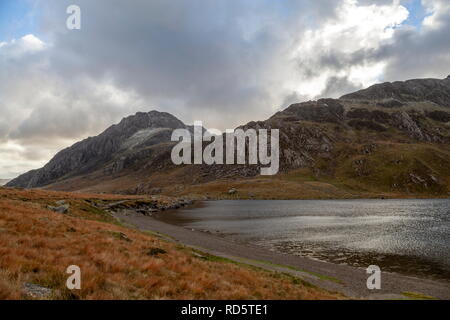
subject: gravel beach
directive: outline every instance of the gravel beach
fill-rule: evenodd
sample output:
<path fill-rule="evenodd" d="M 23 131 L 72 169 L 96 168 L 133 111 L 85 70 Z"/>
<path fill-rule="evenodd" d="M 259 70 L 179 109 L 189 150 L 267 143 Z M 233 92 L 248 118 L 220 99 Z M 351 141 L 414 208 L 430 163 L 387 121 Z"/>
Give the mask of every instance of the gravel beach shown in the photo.
<path fill-rule="evenodd" d="M 339 292 L 351 298 L 374 299 L 405 299 L 413 297 L 425 297 L 439 299 L 450 299 L 450 283 L 446 281 L 438 281 L 411 277 L 393 273 L 381 272 L 381 290 L 368 290 L 366 284 L 368 276 L 365 269 L 335 264 L 287 254 L 282 254 L 255 246 L 239 244 L 219 236 L 162 222 L 152 217 L 129 211 L 125 213 L 114 213 L 115 217 L 123 223 L 144 231 L 149 231 L 157 233 L 168 240 L 178 242 L 184 245 L 195 248 L 203 252 L 272 271 L 288 273 L 301 278 L 316 286 L 333 291 Z"/>

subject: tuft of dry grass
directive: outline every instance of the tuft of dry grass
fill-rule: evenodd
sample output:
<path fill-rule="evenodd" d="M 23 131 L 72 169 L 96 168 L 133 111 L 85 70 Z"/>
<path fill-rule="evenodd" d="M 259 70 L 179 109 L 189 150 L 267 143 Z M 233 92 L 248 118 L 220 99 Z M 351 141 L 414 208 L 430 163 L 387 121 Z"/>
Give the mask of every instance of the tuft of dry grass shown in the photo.
<path fill-rule="evenodd" d="M 107 213 L 100 213 L 94 209 L 86 215 L 86 199 L 97 199 L 106 201 L 126 198 L 113 195 L 97 195 L 51 192 L 39 190 L 19 190 L 0 188 L 0 299 L 30 299 L 22 290 L 24 283 L 32 283 L 54 290 L 51 299 L 337 299 L 343 297 L 308 285 L 286 276 L 220 261 L 205 261 L 193 255 L 191 250 L 143 233 L 108 222 L 104 217 Z M 82 270 L 82 290 L 69 291 L 65 286 L 68 275 L 65 271 L 69 265 L 78 265 Z M 47 210 L 47 204 L 63 199 L 71 204 L 70 215 L 64 215 Z M 100 221 L 94 220 L 96 215 Z"/>

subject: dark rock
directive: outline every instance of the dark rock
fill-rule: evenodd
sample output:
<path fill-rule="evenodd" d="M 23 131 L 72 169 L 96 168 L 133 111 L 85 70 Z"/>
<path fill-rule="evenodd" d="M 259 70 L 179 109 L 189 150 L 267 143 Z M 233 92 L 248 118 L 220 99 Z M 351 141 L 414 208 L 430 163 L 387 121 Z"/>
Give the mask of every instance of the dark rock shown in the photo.
<path fill-rule="evenodd" d="M 162 188 L 154 188 L 150 189 L 150 194 L 158 194 L 162 193 Z"/>
<path fill-rule="evenodd" d="M 428 112 L 427 111 L 426 116 L 436 121 L 443 122 L 449 122 L 450 120 L 450 113 L 449 113 L 442 111 L 431 111 L 433 112 Z"/>
<path fill-rule="evenodd" d="M 364 108 L 353 108 L 351 111 L 347 112 L 346 116 L 351 119 L 361 119 L 380 122 L 381 123 L 387 123 L 391 117 L 391 115 L 385 112 L 377 110 L 371 111 L 368 110 Z"/>
<path fill-rule="evenodd" d="M 390 99 L 380 102 L 377 103 L 377 106 L 380 106 L 386 108 L 396 108 L 401 107 L 405 105 L 405 103 L 403 103 L 397 100 L 393 99 Z"/>
<path fill-rule="evenodd" d="M 25 283 L 23 286 L 23 290 L 25 293 L 33 298 L 42 299 L 50 298 L 54 291 L 50 289 L 42 286 L 31 283 Z"/>
<path fill-rule="evenodd" d="M 378 147 L 378 145 L 376 144 L 369 144 L 371 145 L 366 145 L 362 148 L 361 152 L 363 153 L 361 154 L 369 155 L 373 153 Z"/>
<path fill-rule="evenodd" d="M 289 106 L 286 110 L 281 113 L 286 116 L 287 116 L 290 121 L 295 118 L 298 120 L 312 121 L 323 122 L 331 122 L 336 123 L 342 120 L 343 118 L 344 109 L 342 105 L 338 100 L 330 99 L 323 99 L 316 101 L 311 101 L 303 103 L 295 104 Z M 281 114 L 277 114 L 278 116 Z"/>
<path fill-rule="evenodd" d="M 166 254 L 167 252 L 166 250 L 159 248 L 152 248 L 148 250 L 147 255 L 150 256 L 156 256 L 162 254 Z"/>
<path fill-rule="evenodd" d="M 358 130 L 363 130 L 365 129 L 377 131 L 379 132 L 386 131 L 386 128 L 372 121 L 362 120 L 350 120 L 348 123 L 349 126 L 354 128 Z"/>

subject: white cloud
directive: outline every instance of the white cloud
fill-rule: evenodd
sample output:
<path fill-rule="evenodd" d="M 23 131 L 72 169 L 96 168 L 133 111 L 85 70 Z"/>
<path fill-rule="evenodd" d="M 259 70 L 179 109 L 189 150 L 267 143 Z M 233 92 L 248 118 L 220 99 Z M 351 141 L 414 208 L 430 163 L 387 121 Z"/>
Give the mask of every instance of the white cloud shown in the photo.
<path fill-rule="evenodd" d="M 450 1 L 446 0 L 422 0 L 422 4 L 426 9 L 429 15 L 425 18 L 423 22 L 423 26 L 430 28 L 436 29 L 441 27 L 445 23 L 441 20 L 446 17 L 447 14 L 450 10 Z"/>
<path fill-rule="evenodd" d="M 26 51 L 39 51 L 44 49 L 45 47 L 45 43 L 35 36 L 31 34 L 25 35 L 27 36 L 22 37 L 20 41 Z"/>
<path fill-rule="evenodd" d="M 50 47 L 34 35 L 28 35 L 20 39 L 4 42 L 0 47 L 0 97 L 0 108 L 2 116 L 0 118 L 0 178 L 10 178 L 31 169 L 41 167 L 58 151 L 90 135 L 95 135 L 123 117 L 139 110 L 144 106 L 142 100 L 131 90 L 126 91 L 116 87 L 108 80 L 99 81 L 75 74 L 73 78 L 63 78 L 53 70 L 49 58 Z"/>
<path fill-rule="evenodd" d="M 12 142 L 0 143 L 0 167 L 1 177 L 7 179 L 16 177 L 17 175 L 26 171 L 42 167 L 48 159 L 49 148 L 44 150 L 40 147 L 26 147 Z M 38 154 L 43 151 L 45 154 Z M 52 152 L 56 151 L 54 148 Z"/>
<path fill-rule="evenodd" d="M 31 34 L 28 34 L 19 39 L 18 40 L 14 39 L 9 42 L 0 42 L 0 58 L 9 57 L 7 58 L 16 57 L 33 52 L 37 52 L 45 49 L 46 45 L 45 43 L 35 36 Z"/>
<path fill-rule="evenodd" d="M 328 21 L 320 28 L 307 30 L 301 38 L 294 53 L 294 58 L 300 65 L 298 77 L 291 80 L 292 90 L 300 95 L 312 98 L 322 96 L 327 85 L 328 80 L 333 77 L 345 78 L 355 86 L 369 86 L 379 81 L 382 77 L 385 65 L 384 61 L 366 61 L 363 56 L 358 58 L 358 53 L 376 49 L 380 47 L 382 43 L 392 38 L 397 27 L 408 18 L 409 11 L 396 0 L 391 3 L 380 5 L 373 4 L 363 6 L 356 0 L 345 0 L 337 8 L 335 18 Z M 343 94 L 346 92 L 335 92 L 335 94 Z"/>

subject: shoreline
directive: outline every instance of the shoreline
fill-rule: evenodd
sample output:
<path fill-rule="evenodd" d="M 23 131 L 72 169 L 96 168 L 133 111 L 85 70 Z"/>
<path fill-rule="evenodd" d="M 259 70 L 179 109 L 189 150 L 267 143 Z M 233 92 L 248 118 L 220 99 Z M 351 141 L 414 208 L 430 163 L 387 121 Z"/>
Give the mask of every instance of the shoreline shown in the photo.
<path fill-rule="evenodd" d="M 352 200 L 450 200 L 450 195 L 433 195 L 429 194 L 423 195 L 419 194 L 405 195 L 388 195 L 390 194 L 382 195 L 357 195 L 346 197 L 269 197 L 250 197 L 237 194 L 233 195 L 226 194 L 220 195 L 212 195 L 204 196 L 196 194 L 191 194 L 173 195 L 173 193 L 162 193 L 163 196 L 172 197 L 183 199 L 189 199 L 194 202 L 224 201 L 232 200 L 247 201 L 275 201 L 279 200 L 286 201 L 298 201 L 303 200 L 307 201 L 309 200 L 313 201 Z M 144 195 L 133 195 L 136 196 L 146 196 Z M 124 196 L 128 194 L 120 194 Z"/>
<path fill-rule="evenodd" d="M 438 299 L 450 299 L 450 284 L 444 280 L 440 281 L 403 275 L 389 272 L 382 272 L 382 285 L 381 290 L 368 290 L 366 286 L 368 275 L 365 269 L 346 265 L 335 264 L 305 257 L 279 253 L 257 246 L 240 244 L 219 236 L 166 223 L 152 217 L 146 216 L 129 210 L 125 212 L 112 213 L 114 217 L 123 223 L 143 231 L 159 234 L 163 239 L 196 249 L 200 252 L 216 256 L 225 259 L 274 272 L 286 273 L 302 279 L 318 287 L 343 294 L 351 298 L 376 299 L 406 299 L 411 298 L 411 294 L 421 296 Z"/>

